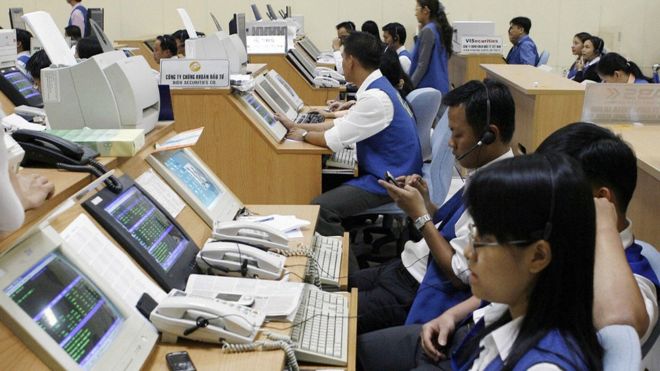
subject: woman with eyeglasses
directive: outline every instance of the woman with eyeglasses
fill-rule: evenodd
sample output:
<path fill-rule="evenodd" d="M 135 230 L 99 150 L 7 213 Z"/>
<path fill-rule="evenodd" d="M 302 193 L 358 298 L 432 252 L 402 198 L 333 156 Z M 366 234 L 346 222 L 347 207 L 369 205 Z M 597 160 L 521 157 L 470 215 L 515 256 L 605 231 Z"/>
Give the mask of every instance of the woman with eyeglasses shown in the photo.
<path fill-rule="evenodd" d="M 526 370 L 530 368 L 546 370 L 601 370 L 602 349 L 598 343 L 592 319 L 593 284 L 595 236 L 595 209 L 590 188 L 578 165 L 566 157 L 555 154 L 535 154 L 500 161 L 480 171 L 473 177 L 465 195 L 469 211 L 473 218 L 472 243 L 466 252 L 471 272 L 470 283 L 473 294 L 481 300 L 493 303 L 485 309 L 482 316 L 451 356 L 452 368 L 458 370 Z"/>

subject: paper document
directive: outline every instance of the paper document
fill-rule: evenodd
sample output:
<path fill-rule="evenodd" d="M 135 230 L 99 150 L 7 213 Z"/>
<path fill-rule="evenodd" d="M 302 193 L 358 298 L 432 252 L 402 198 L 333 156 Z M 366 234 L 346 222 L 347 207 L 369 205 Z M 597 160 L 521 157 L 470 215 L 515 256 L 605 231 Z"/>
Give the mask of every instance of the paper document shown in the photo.
<path fill-rule="evenodd" d="M 139 269 L 127 255 L 121 251 L 119 247 L 107 238 L 85 214 L 81 214 L 61 233 L 62 237 L 72 249 L 71 250 L 90 265 L 124 300 L 131 307 L 135 306 L 143 293 L 147 293 L 157 302 L 161 301 L 168 295 Z"/>
<path fill-rule="evenodd" d="M 194 274 L 189 277 L 185 291 L 192 295 L 215 298 L 220 294 L 234 294 L 251 296 L 255 298 L 255 302 L 252 308 L 265 314 L 269 320 L 286 320 L 290 321 L 294 319 L 299 306 L 303 290 L 305 284 L 283 281 L 275 281 L 244 278 L 226 277 Z"/>
<path fill-rule="evenodd" d="M 183 148 L 190 147 L 195 145 L 199 139 L 203 131 L 204 127 L 199 128 L 190 130 L 182 132 L 168 139 L 164 142 L 160 144 L 155 145 L 156 150 L 153 152 L 158 152 Z"/>
<path fill-rule="evenodd" d="M 269 226 L 279 230 L 283 232 L 287 232 L 292 231 L 309 226 L 310 222 L 306 220 L 300 219 L 295 216 L 291 215 L 275 215 L 257 216 L 246 216 L 240 217 L 240 220 L 262 223 Z"/>
<path fill-rule="evenodd" d="M 42 131 L 46 129 L 46 126 L 32 123 L 29 122 L 22 117 L 16 114 L 11 114 L 2 118 L 2 125 L 11 131 L 14 131 L 20 129 L 25 129 L 38 131 Z"/>
<path fill-rule="evenodd" d="M 189 15 L 185 9 L 181 8 L 177 8 L 177 11 L 184 25 L 184 27 L 187 31 L 190 38 L 194 39 L 198 38 L 198 36 L 195 29 L 191 19 Z"/>
<path fill-rule="evenodd" d="M 149 169 L 137 178 L 136 182 L 148 192 L 153 198 L 164 207 L 173 218 L 176 218 L 185 206 L 184 202 L 172 188 L 167 184 L 150 169 Z"/>

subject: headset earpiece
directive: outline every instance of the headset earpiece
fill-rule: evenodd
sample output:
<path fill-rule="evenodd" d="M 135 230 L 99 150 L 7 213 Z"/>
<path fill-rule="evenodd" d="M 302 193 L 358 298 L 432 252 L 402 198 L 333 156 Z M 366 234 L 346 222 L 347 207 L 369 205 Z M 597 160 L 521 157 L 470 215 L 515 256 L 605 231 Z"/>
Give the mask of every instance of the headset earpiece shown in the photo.
<path fill-rule="evenodd" d="M 480 140 L 480 142 L 484 145 L 488 145 L 494 143 L 496 136 L 492 129 L 487 129 L 483 134 Z"/>

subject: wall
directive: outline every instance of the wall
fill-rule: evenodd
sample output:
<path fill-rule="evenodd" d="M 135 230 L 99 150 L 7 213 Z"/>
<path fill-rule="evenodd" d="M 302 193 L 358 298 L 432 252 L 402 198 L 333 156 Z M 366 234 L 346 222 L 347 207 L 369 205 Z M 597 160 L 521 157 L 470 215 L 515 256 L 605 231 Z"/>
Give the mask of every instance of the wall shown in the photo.
<path fill-rule="evenodd" d="M 620 0 L 558 0 L 552 1 L 520 0 L 444 0 L 450 20 L 493 20 L 509 48 L 507 36 L 508 22 L 513 16 L 524 15 L 530 17 L 534 23 L 530 34 L 539 47 L 539 52 L 545 49 L 550 52 L 550 65 L 561 71 L 573 62 L 570 50 L 573 34 L 584 31 L 599 35 L 604 38 L 608 50 L 618 52 L 640 64 L 646 73 L 650 74 L 650 66 L 660 62 L 660 50 L 654 36 L 660 34 L 660 23 L 656 19 L 660 11 L 660 0 L 627 0 L 624 5 Z M 186 8 L 198 30 L 209 32 L 215 28 L 208 13 L 212 11 L 225 26 L 234 12 L 246 12 L 248 21 L 253 19 L 249 5 L 256 2 L 265 17 L 266 3 L 271 3 L 275 9 L 282 9 L 288 4 L 292 6 L 294 14 L 305 15 L 305 31 L 323 51 L 329 49 L 331 40 L 335 35 L 334 24 L 344 20 L 353 20 L 358 26 L 365 20 L 372 19 L 382 26 L 387 22 L 398 21 L 404 25 L 410 34 L 414 34 L 416 23 L 414 16 L 415 0 L 409 0 L 269 0 L 253 0 L 247 1 L 229 0 L 83 0 L 87 7 L 105 7 L 106 32 L 113 39 L 140 37 L 172 32 L 182 26 L 175 9 L 179 7 Z M 25 11 L 43 10 L 50 13 L 58 25 L 66 26 L 70 9 L 64 0 L 0 0 L 0 10 L 12 7 L 23 7 Z M 0 18 L 0 26 L 10 27 L 6 11 Z M 408 37 L 408 47 L 412 47 L 412 37 Z"/>

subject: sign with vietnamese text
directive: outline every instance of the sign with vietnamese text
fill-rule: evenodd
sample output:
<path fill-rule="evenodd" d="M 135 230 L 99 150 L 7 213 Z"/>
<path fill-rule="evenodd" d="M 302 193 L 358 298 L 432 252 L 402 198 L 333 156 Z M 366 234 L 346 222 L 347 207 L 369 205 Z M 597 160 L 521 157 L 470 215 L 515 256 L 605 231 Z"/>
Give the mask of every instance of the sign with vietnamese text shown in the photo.
<path fill-rule="evenodd" d="M 247 35 L 247 50 L 248 54 L 283 54 L 287 52 L 287 44 L 286 35 L 271 35 L 259 36 Z"/>
<path fill-rule="evenodd" d="M 170 85 L 171 87 L 200 88 L 212 87 L 217 88 L 229 86 L 229 62 L 226 60 L 203 60 L 181 59 L 161 59 L 161 70 L 160 83 L 164 85 Z"/>

